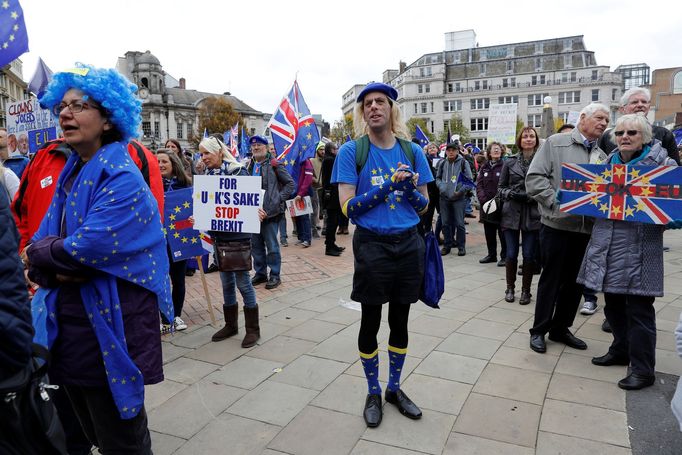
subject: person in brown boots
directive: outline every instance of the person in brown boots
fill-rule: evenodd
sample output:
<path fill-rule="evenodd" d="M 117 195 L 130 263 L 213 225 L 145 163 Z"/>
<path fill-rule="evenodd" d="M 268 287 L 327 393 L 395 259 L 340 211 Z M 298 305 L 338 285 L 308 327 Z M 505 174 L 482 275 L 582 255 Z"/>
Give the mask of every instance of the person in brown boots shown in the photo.
<path fill-rule="evenodd" d="M 212 341 L 217 342 L 238 334 L 238 308 L 236 294 L 236 288 L 238 288 L 243 298 L 246 335 L 242 342 L 242 348 L 248 348 L 254 346 L 260 337 L 258 306 L 256 300 L 256 293 L 250 278 L 249 270 L 225 271 L 219 265 L 221 282 L 223 289 L 225 326 L 215 333 L 212 337 Z M 248 175 L 246 168 L 235 159 L 221 140 L 216 137 L 212 136 L 203 139 L 199 145 L 201 159 L 205 166 L 205 175 Z M 228 243 L 232 244 L 241 243 L 250 247 L 251 243 L 251 234 L 228 232 L 209 231 L 209 234 L 214 242 L 214 246 L 218 252 L 222 245 Z M 220 264 L 220 260 L 215 261 Z"/>
<path fill-rule="evenodd" d="M 518 304 L 525 305 L 530 304 L 531 298 L 530 288 L 532 281 L 534 266 L 534 254 L 541 224 L 537 203 L 527 195 L 525 185 L 525 177 L 531 162 L 539 145 L 539 139 L 534 127 L 524 127 L 516 140 L 516 144 L 520 152 L 515 156 L 510 157 L 503 166 L 499 180 L 498 192 L 503 200 L 501 225 L 506 241 L 506 282 L 505 301 L 514 302 L 515 298 L 514 294 L 519 247 L 519 235 L 522 239 L 523 255 L 522 291 Z"/>

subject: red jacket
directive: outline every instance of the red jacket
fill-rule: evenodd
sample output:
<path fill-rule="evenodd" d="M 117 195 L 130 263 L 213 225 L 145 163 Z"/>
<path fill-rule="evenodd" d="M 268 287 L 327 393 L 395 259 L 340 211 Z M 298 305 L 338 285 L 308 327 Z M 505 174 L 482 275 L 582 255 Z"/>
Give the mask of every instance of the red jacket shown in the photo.
<path fill-rule="evenodd" d="M 297 196 L 306 197 L 304 196 L 309 195 L 309 191 L 313 180 L 314 173 L 314 169 L 310 159 L 306 159 L 303 163 L 302 162 L 299 176 L 297 190 Z"/>
<path fill-rule="evenodd" d="M 52 199 L 59 175 L 72 151 L 62 138 L 49 142 L 37 152 L 23 173 L 19 187 L 11 206 L 20 236 L 19 252 L 23 250 L 38 229 Z M 157 159 L 150 151 L 137 141 L 132 140 L 128 145 L 128 151 L 136 165 L 140 170 L 158 204 L 161 217 L 163 222 L 163 185 Z"/>

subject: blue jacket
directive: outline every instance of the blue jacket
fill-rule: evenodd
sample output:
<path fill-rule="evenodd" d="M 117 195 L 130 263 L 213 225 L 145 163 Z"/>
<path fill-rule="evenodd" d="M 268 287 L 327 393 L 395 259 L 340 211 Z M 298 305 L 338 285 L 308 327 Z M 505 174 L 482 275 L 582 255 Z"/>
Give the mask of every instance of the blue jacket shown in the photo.
<path fill-rule="evenodd" d="M 9 156 L 3 163 L 4 166 L 12 170 L 17 176 L 20 180 L 24 171 L 29 163 L 29 159 L 23 156 Z"/>
<path fill-rule="evenodd" d="M 19 236 L 9 208 L 9 201 L 5 189 L 0 187 L 0 366 L 0 381 L 9 378 L 23 369 L 29 364 L 33 334 L 30 309 L 26 284 L 23 273 L 23 267 L 18 255 Z"/>

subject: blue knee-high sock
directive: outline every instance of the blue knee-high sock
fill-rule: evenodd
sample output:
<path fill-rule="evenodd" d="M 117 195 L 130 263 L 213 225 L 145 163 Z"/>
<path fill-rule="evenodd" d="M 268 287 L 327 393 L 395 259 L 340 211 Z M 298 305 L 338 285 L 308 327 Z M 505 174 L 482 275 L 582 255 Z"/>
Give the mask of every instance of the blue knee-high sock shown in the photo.
<path fill-rule="evenodd" d="M 360 352 L 360 356 L 363 367 L 368 384 L 368 394 L 381 394 L 381 388 L 378 377 L 379 367 L 379 362 L 378 349 L 371 354 L 367 354 Z"/>
<path fill-rule="evenodd" d="M 387 389 L 392 392 L 397 391 L 400 387 L 400 379 L 406 355 L 407 348 L 398 348 L 388 345 L 389 363 L 389 375 Z"/>

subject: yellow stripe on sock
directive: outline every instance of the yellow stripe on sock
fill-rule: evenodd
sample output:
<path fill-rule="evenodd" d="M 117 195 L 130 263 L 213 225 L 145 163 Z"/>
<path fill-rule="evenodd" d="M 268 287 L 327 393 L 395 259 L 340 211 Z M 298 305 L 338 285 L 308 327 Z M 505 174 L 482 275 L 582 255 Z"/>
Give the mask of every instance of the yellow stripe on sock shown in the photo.
<path fill-rule="evenodd" d="M 348 208 L 347 210 L 348 204 L 351 198 L 347 199 L 342 206 L 342 212 L 344 215 L 344 216 L 348 217 Z"/>
<path fill-rule="evenodd" d="M 407 352 L 407 348 L 397 348 L 389 345 L 388 347 L 388 351 L 394 352 L 398 354 L 406 354 Z"/>
<path fill-rule="evenodd" d="M 366 354 L 362 352 L 359 352 L 361 358 L 369 359 L 373 358 L 378 355 L 378 349 L 376 349 L 373 353 L 369 354 Z"/>

